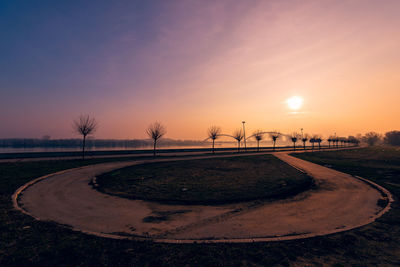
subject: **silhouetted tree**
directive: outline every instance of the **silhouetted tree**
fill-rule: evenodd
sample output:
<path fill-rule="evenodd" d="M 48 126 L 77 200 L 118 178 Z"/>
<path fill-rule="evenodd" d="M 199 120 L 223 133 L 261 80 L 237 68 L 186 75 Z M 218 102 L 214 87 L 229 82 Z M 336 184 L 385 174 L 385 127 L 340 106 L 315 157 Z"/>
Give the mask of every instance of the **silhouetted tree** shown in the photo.
<path fill-rule="evenodd" d="M 340 138 L 341 146 L 344 147 L 345 139 L 346 138 L 342 137 Z"/>
<path fill-rule="evenodd" d="M 317 136 L 312 136 L 314 137 L 311 137 L 309 141 L 312 145 L 312 150 L 313 152 L 314 148 L 316 142 Z"/>
<path fill-rule="evenodd" d="M 276 142 L 280 137 L 280 133 L 275 131 L 275 132 L 270 134 L 271 139 L 272 137 L 273 145 L 273 152 L 274 150 L 275 152 Z"/>
<path fill-rule="evenodd" d="M 158 122 L 156 122 L 150 125 L 149 126 L 146 131 L 147 135 L 153 140 L 153 155 L 155 158 L 156 154 L 156 147 L 157 141 L 161 138 L 166 134 L 166 130 L 164 126 L 160 123 Z"/>
<path fill-rule="evenodd" d="M 262 140 L 263 140 L 264 136 L 264 135 L 263 131 L 259 130 L 258 130 L 254 132 L 253 135 L 257 142 L 257 151 L 259 151 L 259 142 Z"/>
<path fill-rule="evenodd" d="M 381 135 L 375 132 L 369 132 L 364 135 L 363 140 L 365 142 L 370 146 L 371 146 L 375 145 L 379 140 L 380 142 L 381 136 Z"/>
<path fill-rule="evenodd" d="M 339 138 L 337 137 L 335 137 L 334 142 L 336 145 L 337 150 L 339 147 Z"/>
<path fill-rule="evenodd" d="M 236 130 L 233 134 L 232 136 L 236 141 L 237 139 L 238 145 L 238 152 L 240 152 L 240 143 L 243 138 L 243 133 L 241 129 L 240 130 Z"/>
<path fill-rule="evenodd" d="M 308 135 L 306 134 L 302 137 L 301 141 L 302 139 L 304 151 L 306 148 L 306 143 L 308 140 Z"/>
<path fill-rule="evenodd" d="M 334 138 L 335 137 L 331 136 L 327 139 L 328 143 L 330 149 L 331 147 L 331 142 L 335 143 L 334 142 Z"/>
<path fill-rule="evenodd" d="M 355 137 L 353 136 L 348 136 L 347 139 L 348 146 L 354 145 L 355 141 L 354 143 Z"/>
<path fill-rule="evenodd" d="M 221 132 L 221 128 L 216 126 L 211 126 L 208 130 L 208 136 L 211 140 L 212 138 L 212 153 L 215 154 L 215 147 L 214 149 L 215 144 L 215 140 L 220 136 Z"/>
<path fill-rule="evenodd" d="M 323 139 L 321 137 L 317 137 L 316 140 L 316 142 L 318 143 L 319 151 L 321 148 L 321 143 Z"/>
<path fill-rule="evenodd" d="M 356 138 L 353 140 L 353 144 L 355 144 L 355 146 L 359 146 L 360 140 L 361 139 Z"/>
<path fill-rule="evenodd" d="M 400 146 L 400 131 L 390 131 L 385 133 L 384 142 L 387 144 L 395 146 Z"/>
<path fill-rule="evenodd" d="M 293 142 L 294 152 L 296 149 L 296 143 L 298 140 L 298 135 L 297 133 L 293 133 L 291 136 L 291 141 Z"/>
<path fill-rule="evenodd" d="M 76 120 L 74 120 L 73 124 L 73 128 L 77 133 L 81 134 L 83 139 L 82 142 L 82 158 L 84 161 L 85 155 L 86 137 L 91 134 L 97 129 L 97 125 L 98 125 L 95 119 L 96 118 L 92 118 L 88 115 L 82 115 Z"/>

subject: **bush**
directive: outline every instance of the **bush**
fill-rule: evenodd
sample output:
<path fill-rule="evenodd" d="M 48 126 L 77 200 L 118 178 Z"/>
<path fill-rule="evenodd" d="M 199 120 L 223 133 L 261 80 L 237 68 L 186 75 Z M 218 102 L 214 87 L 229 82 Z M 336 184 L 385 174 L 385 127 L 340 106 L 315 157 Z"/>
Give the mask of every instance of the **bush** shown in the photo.
<path fill-rule="evenodd" d="M 385 134 L 384 141 L 387 145 L 388 144 L 395 146 L 400 146 L 400 131 L 390 131 Z"/>
<path fill-rule="evenodd" d="M 369 132 L 365 134 L 362 139 L 366 143 L 370 146 L 372 146 L 378 143 L 381 139 L 381 135 L 375 132 Z"/>

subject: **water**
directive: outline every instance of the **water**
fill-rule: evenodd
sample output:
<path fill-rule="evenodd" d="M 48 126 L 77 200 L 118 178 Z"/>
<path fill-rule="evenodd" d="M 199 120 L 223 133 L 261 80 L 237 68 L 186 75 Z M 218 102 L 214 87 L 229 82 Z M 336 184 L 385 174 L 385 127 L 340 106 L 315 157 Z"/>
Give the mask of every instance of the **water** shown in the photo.
<path fill-rule="evenodd" d="M 0 153 L 18 153 L 41 152 L 72 152 L 81 151 L 83 147 L 25 147 L 27 148 L 20 147 L 16 148 L 10 147 L 0 147 Z M 151 146 L 143 146 L 141 147 L 86 147 L 85 150 L 88 151 L 109 151 L 130 150 L 150 150 L 154 148 Z M 190 149 L 203 148 L 207 148 L 210 146 L 161 146 L 157 149 Z"/>
<path fill-rule="evenodd" d="M 41 152 L 72 152 L 81 151 L 82 147 L 18 147 L 0 147 L 0 153 L 18 153 Z M 86 151 L 107 151 L 130 150 L 150 150 L 154 148 L 151 146 L 129 147 L 93 147 L 86 147 Z M 194 149 L 211 148 L 211 143 L 197 146 L 172 146 L 162 145 L 158 146 L 158 149 Z M 215 143 L 215 148 L 237 148 L 237 142 L 225 142 L 223 143 Z M 260 143 L 260 147 L 272 147 L 272 142 L 265 141 Z M 256 147 L 257 144 L 255 142 L 251 142 L 247 141 L 247 147 L 252 148 Z M 276 143 L 276 147 L 286 146 L 291 144 L 284 142 Z M 240 147 L 244 147 L 243 141 Z"/>

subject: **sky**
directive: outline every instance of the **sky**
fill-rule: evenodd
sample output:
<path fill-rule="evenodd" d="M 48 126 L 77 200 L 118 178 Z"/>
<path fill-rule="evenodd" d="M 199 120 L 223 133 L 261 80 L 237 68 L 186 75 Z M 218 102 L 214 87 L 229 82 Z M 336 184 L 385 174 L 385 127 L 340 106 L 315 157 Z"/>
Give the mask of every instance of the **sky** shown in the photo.
<path fill-rule="evenodd" d="M 371 131 L 383 132 L 400 129 L 400 0 L 373 1 L 365 0 L 345 1 L 316 0 L 246 1 L 73 1 L 6 1 L 0 1 L 0 138 L 20 138 L 50 136 L 54 138 L 71 138 L 78 137 L 71 127 L 72 121 L 82 114 L 94 115 L 99 125 L 95 138 L 146 138 L 145 130 L 150 123 L 160 121 L 167 129 L 166 137 L 180 139 L 204 139 L 211 124 L 221 127 L 224 133 L 231 133 L 246 121 L 246 132 L 276 130 L 286 133 L 299 132 L 302 127 L 309 134 L 348 136 Z M 303 99 L 303 105 L 297 110 L 290 109 L 286 101 L 294 95 Z"/>

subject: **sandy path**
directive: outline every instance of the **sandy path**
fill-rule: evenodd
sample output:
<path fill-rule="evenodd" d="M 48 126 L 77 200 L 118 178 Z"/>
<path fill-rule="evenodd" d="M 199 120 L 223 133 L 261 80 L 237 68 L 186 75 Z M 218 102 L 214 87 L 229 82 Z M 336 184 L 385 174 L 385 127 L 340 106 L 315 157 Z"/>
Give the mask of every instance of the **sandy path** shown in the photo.
<path fill-rule="evenodd" d="M 287 152 L 277 152 L 273 154 L 293 166 L 301 169 L 313 176 L 319 188 L 299 194 L 295 198 L 272 202 L 252 202 L 214 206 L 192 205 L 164 205 L 146 201 L 125 199 L 103 194 L 93 189 L 89 183 L 96 175 L 119 168 L 145 162 L 141 161 L 118 162 L 99 164 L 71 170 L 48 177 L 26 188 L 19 197 L 19 205 L 29 214 L 40 220 L 49 220 L 71 226 L 73 229 L 102 236 L 118 238 L 143 238 L 163 242 L 223 242 L 269 241 L 302 238 L 348 230 L 371 222 L 383 213 L 382 208 L 377 206 L 378 199 L 382 198 L 382 193 L 367 184 L 347 174 L 289 156 Z M 145 217 L 165 215 L 165 211 L 169 214 L 168 220 L 157 222 L 142 222 Z M 233 155 L 220 155 L 214 157 L 230 157 Z M 209 158 L 209 155 L 195 158 Z M 191 158 L 181 158 L 186 161 Z"/>

